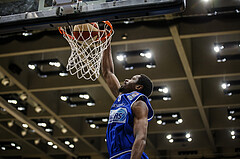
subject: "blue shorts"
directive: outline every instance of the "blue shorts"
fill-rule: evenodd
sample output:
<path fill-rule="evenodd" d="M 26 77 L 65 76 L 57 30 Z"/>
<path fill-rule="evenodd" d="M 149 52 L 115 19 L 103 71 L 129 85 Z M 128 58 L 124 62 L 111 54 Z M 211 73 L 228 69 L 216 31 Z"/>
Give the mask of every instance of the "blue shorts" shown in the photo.
<path fill-rule="evenodd" d="M 128 153 L 125 153 L 121 155 L 114 158 L 115 159 L 130 159 L 131 157 L 131 152 L 126 152 Z M 148 157 L 144 152 L 141 158 L 142 159 L 150 159 Z"/>

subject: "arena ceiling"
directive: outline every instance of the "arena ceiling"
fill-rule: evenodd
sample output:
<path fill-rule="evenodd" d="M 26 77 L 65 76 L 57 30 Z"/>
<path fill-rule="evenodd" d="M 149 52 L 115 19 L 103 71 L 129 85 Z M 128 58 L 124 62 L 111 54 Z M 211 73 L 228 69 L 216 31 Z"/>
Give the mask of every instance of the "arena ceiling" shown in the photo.
<path fill-rule="evenodd" d="M 183 13 L 150 17 L 142 17 L 112 21 L 115 32 L 111 45 L 116 75 L 122 83 L 125 78 L 130 78 L 134 75 L 143 73 L 151 78 L 156 88 L 150 99 L 156 115 L 149 124 L 146 152 L 151 159 L 190 158 L 239 158 L 240 140 L 240 25 L 239 14 L 240 2 L 236 0 L 213 0 L 205 1 L 187 0 L 187 8 Z M 115 99 L 101 76 L 95 81 L 80 79 L 73 75 L 62 76 L 52 73 L 47 76 L 29 68 L 29 63 L 39 61 L 38 68 L 43 71 L 58 71 L 62 68 L 47 65 L 46 60 L 58 60 L 65 68 L 70 52 L 69 45 L 56 29 L 34 31 L 24 37 L 21 33 L 7 34 L 1 35 L 0 54 L 0 78 L 1 82 L 0 89 L 0 158 L 6 159 L 11 158 L 58 158 L 62 159 L 74 157 L 85 158 L 91 157 L 93 159 L 107 158 L 107 149 L 105 139 L 106 125 L 110 107 Z M 135 67 L 125 67 L 123 63 L 116 58 L 125 52 L 128 56 L 127 62 Z M 139 55 L 144 49 L 152 53 L 152 61 L 132 53 L 139 51 Z M 146 61 L 150 64 L 152 68 L 146 68 Z M 166 86 L 168 93 L 161 92 Z M 67 102 L 63 101 L 66 97 L 72 100 Z"/>

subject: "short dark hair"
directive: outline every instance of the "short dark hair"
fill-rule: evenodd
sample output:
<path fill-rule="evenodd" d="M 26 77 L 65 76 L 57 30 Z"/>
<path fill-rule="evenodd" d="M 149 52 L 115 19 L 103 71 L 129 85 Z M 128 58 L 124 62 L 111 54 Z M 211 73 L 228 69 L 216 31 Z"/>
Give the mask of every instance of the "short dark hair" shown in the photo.
<path fill-rule="evenodd" d="M 143 89 L 141 90 L 141 94 L 142 93 L 148 97 L 150 96 L 153 90 L 153 84 L 150 78 L 144 74 L 140 74 L 140 76 L 138 80 L 137 84 L 143 85 Z"/>

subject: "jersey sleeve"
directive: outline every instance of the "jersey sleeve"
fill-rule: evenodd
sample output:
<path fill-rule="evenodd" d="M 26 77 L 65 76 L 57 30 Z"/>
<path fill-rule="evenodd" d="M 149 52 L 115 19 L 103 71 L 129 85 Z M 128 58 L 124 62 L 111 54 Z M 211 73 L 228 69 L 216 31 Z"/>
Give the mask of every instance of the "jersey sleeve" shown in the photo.
<path fill-rule="evenodd" d="M 149 111 L 148 112 L 148 121 L 152 120 L 152 119 L 154 115 L 154 111 L 150 103 L 148 98 L 143 94 L 138 92 L 133 92 L 128 94 L 127 93 L 127 97 L 130 102 L 131 102 L 131 107 L 132 105 L 135 101 L 137 101 L 141 96 L 141 98 L 147 105 Z"/>

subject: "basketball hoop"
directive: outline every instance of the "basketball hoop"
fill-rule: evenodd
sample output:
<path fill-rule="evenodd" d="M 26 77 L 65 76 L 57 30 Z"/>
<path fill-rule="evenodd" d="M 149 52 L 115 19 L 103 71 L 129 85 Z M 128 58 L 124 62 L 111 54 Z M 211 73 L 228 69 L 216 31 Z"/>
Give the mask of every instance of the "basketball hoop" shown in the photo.
<path fill-rule="evenodd" d="M 69 71 L 71 75 L 77 74 L 78 79 L 84 78 L 88 81 L 90 79 L 94 81 L 99 77 L 100 73 L 100 67 L 103 53 L 106 48 L 110 45 L 112 36 L 114 32 L 111 23 L 108 21 L 104 21 L 98 23 L 98 22 L 67 26 L 63 27 L 59 27 L 59 31 L 68 42 L 71 48 L 71 54 L 68 60 L 68 63 L 66 67 L 67 71 Z"/>

